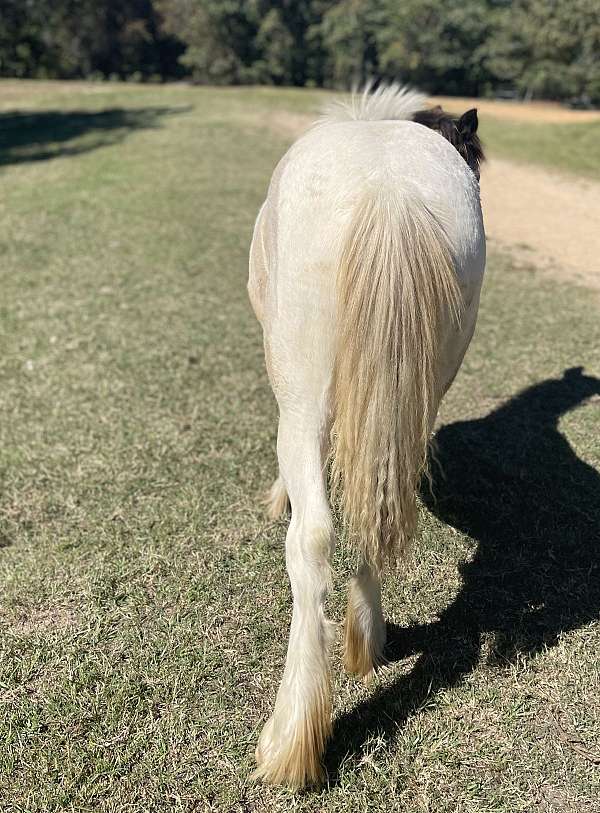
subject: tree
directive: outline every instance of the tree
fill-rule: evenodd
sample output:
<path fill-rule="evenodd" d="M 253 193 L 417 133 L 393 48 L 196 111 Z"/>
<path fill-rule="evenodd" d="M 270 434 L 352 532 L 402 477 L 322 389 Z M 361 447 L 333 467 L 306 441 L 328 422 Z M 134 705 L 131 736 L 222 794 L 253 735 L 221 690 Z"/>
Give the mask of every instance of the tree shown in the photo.
<path fill-rule="evenodd" d="M 585 97 L 600 103 L 600 5 L 594 0 L 447 0 L 119 0 L 0 0 L 0 76 L 79 78 L 93 75 L 144 78 L 190 76 L 194 81 L 214 84 L 253 83 L 347 87 L 370 78 L 400 79 L 432 92 L 478 95 L 509 84 L 525 97 Z"/>
<path fill-rule="evenodd" d="M 493 4 L 486 0 L 406 0 L 401 4 L 387 0 L 385 17 L 387 24 L 381 28 L 378 43 L 382 73 L 388 76 L 400 76 L 431 92 L 459 93 L 476 95 L 493 80 L 485 65 L 481 46 L 491 34 L 491 20 L 493 16 Z"/>
<path fill-rule="evenodd" d="M 186 43 L 187 49 L 181 61 L 189 70 L 194 81 L 218 84 L 241 83 L 255 80 L 257 74 L 253 67 L 256 55 L 254 43 L 259 28 L 254 5 L 243 0 L 163 0 L 160 7 L 164 20 L 165 29 Z"/>
<path fill-rule="evenodd" d="M 569 4 L 555 0 L 515 0 L 505 12 L 497 17 L 497 28 L 484 47 L 488 69 L 498 80 L 513 83 L 527 99 L 535 97 L 558 98 L 586 95 L 600 101 L 600 7 L 595 0 L 571 0 Z"/>
<path fill-rule="evenodd" d="M 79 78 L 97 74 L 108 76 L 114 74 L 124 78 L 135 73 L 141 78 L 181 75 L 182 70 L 177 59 L 186 47 L 164 31 L 160 15 L 153 0 L 122 0 L 118 4 L 108 0 L 0 0 L 0 75 L 42 77 Z"/>
<path fill-rule="evenodd" d="M 257 77 L 259 81 L 277 84 L 289 83 L 293 73 L 294 49 L 294 39 L 283 21 L 281 13 L 278 9 L 270 8 L 259 27 L 255 42 L 256 48 L 260 55 L 255 63 Z"/>
<path fill-rule="evenodd" d="M 326 55 L 325 63 L 327 76 L 326 84 L 347 88 L 379 74 L 379 59 L 378 40 L 387 23 L 385 5 L 385 0 L 343 0 L 332 5 L 323 15 L 319 28 Z"/>
<path fill-rule="evenodd" d="M 318 12 L 324 0 L 214 0 L 161 0 L 160 8 L 164 17 L 166 29 L 186 43 L 187 49 L 182 61 L 190 71 L 195 81 L 213 83 L 242 83 L 255 82 L 303 85 L 310 80 L 322 84 L 322 52 L 318 36 L 311 36 L 311 28 L 318 19 Z"/>

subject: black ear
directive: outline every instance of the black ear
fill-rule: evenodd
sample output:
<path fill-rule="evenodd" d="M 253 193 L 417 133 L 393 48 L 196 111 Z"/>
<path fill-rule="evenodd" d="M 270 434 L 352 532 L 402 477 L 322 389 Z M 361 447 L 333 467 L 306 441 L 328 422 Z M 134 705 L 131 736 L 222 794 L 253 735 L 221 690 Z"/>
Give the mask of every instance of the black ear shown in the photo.
<path fill-rule="evenodd" d="M 478 128 L 477 108 L 473 108 L 464 113 L 460 118 L 458 122 L 458 130 L 463 136 L 468 138 L 476 133 Z"/>

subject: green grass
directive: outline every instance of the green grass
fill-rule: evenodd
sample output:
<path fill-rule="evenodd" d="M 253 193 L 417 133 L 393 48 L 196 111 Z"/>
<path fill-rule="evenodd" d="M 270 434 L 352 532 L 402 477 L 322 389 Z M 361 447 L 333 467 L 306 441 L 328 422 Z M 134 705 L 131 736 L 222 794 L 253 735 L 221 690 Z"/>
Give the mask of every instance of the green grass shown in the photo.
<path fill-rule="evenodd" d="M 525 163 L 533 163 L 561 171 L 600 180 L 600 120 L 591 122 L 560 124 L 536 124 L 508 122 L 496 118 L 482 116 L 481 136 L 490 155 L 496 155 Z"/>
<path fill-rule="evenodd" d="M 0 810 L 27 813 L 55 811 L 370 811 L 445 812 L 598 811 L 600 718 L 600 474 L 600 326 L 597 297 L 490 256 L 478 330 L 466 362 L 442 409 L 439 453 L 448 470 L 431 513 L 423 509 L 421 540 L 401 577 L 389 577 L 384 588 L 392 664 L 370 689 L 344 677 L 334 657 L 336 723 L 327 759 L 330 787 L 298 795 L 248 782 L 256 739 L 273 702 L 284 659 L 290 600 L 282 553 L 285 524 L 266 521 L 258 498 L 275 473 L 276 411 L 263 368 L 261 334 L 245 297 L 246 261 L 253 220 L 286 139 L 268 126 L 270 113 L 281 108 L 301 112 L 318 102 L 319 93 L 114 86 L 25 85 L 10 101 L 12 136 L 2 135 L 0 402 Z M 341 621 L 348 569 L 339 553 L 330 616 Z M 565 370 L 584 365 L 587 376 Z M 55 117 L 71 110 L 76 120 Z"/>

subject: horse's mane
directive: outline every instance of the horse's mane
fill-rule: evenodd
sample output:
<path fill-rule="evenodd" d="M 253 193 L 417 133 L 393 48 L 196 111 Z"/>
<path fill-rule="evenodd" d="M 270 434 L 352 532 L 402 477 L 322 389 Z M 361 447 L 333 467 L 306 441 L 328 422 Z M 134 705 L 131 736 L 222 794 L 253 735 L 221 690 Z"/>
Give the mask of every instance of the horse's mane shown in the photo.
<path fill-rule="evenodd" d="M 373 91 L 373 83 L 369 81 L 361 91 L 353 91 L 349 100 L 335 100 L 324 107 L 318 122 L 319 124 L 359 120 L 371 121 L 382 120 L 407 120 L 412 119 L 413 115 L 424 107 L 427 97 L 421 93 L 399 83 L 383 84 Z"/>
<path fill-rule="evenodd" d="M 413 121 L 437 132 L 451 143 L 479 178 L 480 164 L 486 160 L 482 144 L 477 134 L 478 121 L 475 107 L 459 117 L 454 116 L 443 110 L 438 104 L 435 108 L 418 111 L 412 117 Z"/>

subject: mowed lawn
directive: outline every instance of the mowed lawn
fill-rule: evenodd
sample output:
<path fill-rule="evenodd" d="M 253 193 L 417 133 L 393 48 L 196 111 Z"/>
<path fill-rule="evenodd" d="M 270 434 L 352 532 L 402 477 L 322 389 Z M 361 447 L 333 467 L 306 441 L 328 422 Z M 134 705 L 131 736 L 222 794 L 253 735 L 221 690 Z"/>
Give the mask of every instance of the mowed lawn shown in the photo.
<path fill-rule="evenodd" d="M 328 787 L 298 794 L 250 783 L 255 742 L 272 706 L 284 661 L 291 602 L 284 562 L 285 523 L 266 520 L 259 499 L 275 474 L 276 409 L 264 370 L 261 336 L 245 294 L 247 255 L 253 221 L 275 164 L 289 142 L 277 116 L 314 110 L 322 96 L 316 92 L 0 82 L 0 293 L 0 811 L 15 812 L 269 811 L 485 813 L 600 812 L 600 297 L 490 255 L 476 338 L 439 418 L 438 455 L 446 474 L 434 476 L 437 502 L 424 493 L 420 540 L 403 572 L 388 577 L 384 590 L 391 664 L 369 688 L 342 675 L 338 642 L 334 655 L 335 733 L 326 756 Z M 338 552 L 329 616 L 341 622 L 349 569 Z"/>

